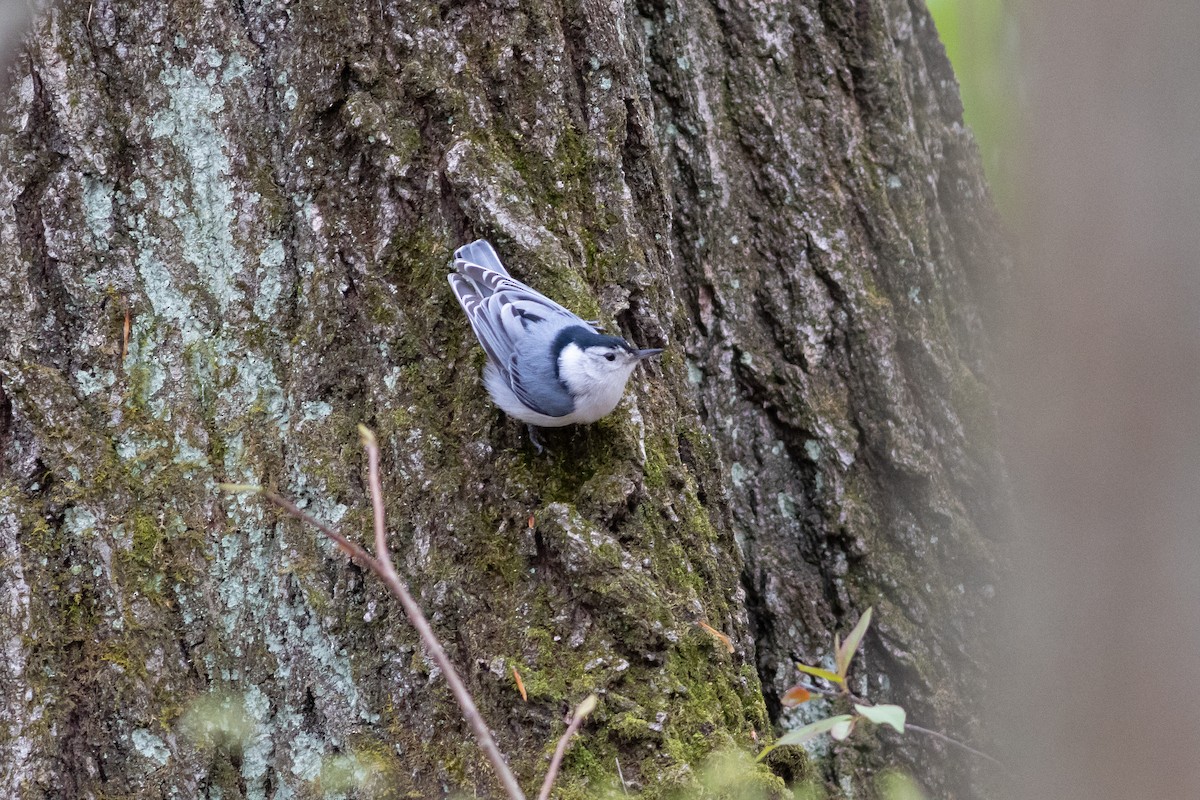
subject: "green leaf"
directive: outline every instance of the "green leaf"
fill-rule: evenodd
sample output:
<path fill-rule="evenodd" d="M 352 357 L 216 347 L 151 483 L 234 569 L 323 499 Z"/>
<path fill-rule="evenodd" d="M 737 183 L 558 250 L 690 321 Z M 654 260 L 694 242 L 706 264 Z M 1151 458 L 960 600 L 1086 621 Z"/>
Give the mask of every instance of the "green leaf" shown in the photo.
<path fill-rule="evenodd" d="M 854 727 L 856 719 L 852 717 L 848 720 L 840 721 L 831 729 L 830 733 L 832 738 L 838 741 L 842 741 L 848 738 Z"/>
<path fill-rule="evenodd" d="M 786 733 L 772 745 L 764 749 L 758 756 L 756 760 L 761 761 L 769 752 L 777 747 L 788 745 L 799 745 L 848 722 L 853 722 L 853 715 L 843 714 L 817 721 Z"/>
<path fill-rule="evenodd" d="M 804 673 L 827 680 L 836 684 L 843 684 L 844 680 L 842 676 L 823 669 L 806 665 L 798 662 L 796 665 L 799 670 Z"/>
<path fill-rule="evenodd" d="M 886 705 L 868 706 L 855 704 L 854 708 L 861 715 L 875 724 L 885 724 L 891 726 L 898 732 L 903 733 L 906 720 L 906 710 L 897 705 Z"/>
<path fill-rule="evenodd" d="M 870 624 L 873 608 L 869 607 L 862 615 L 860 619 L 837 652 L 836 658 L 838 674 L 844 679 L 848 671 L 849 666 Z"/>

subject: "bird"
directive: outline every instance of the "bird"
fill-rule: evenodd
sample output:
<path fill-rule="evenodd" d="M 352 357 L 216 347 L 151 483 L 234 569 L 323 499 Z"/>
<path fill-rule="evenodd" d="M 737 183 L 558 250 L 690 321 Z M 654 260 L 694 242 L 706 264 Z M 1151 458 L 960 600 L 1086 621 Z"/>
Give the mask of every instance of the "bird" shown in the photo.
<path fill-rule="evenodd" d="M 627 381 L 639 363 L 664 351 L 660 348 L 637 349 L 621 337 L 604 334 L 595 322 L 587 321 L 511 276 L 488 241 L 480 238 L 455 250 L 452 273 L 447 276 L 450 285 L 488 359 L 481 376 L 493 403 L 510 416 L 527 424 L 531 441 L 540 455 L 545 449 L 536 429 L 591 424 L 612 412 L 623 395 Z"/>

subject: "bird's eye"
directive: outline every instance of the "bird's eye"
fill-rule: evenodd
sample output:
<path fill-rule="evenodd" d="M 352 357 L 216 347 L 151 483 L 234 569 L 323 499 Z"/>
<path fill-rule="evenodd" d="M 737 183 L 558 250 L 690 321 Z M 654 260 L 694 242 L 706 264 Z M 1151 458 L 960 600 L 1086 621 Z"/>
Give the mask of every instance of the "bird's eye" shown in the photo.
<path fill-rule="evenodd" d="M 615 360 L 615 354 L 611 353 L 609 353 L 605 355 L 606 360 L 611 362 Z"/>

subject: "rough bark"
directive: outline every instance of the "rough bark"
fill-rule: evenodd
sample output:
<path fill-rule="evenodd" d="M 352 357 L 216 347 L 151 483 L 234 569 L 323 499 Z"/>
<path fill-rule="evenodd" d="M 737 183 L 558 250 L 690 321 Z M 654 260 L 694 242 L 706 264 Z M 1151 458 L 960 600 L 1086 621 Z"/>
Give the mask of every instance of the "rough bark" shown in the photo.
<path fill-rule="evenodd" d="M 867 639 L 859 688 L 961 738 L 973 738 L 996 465 L 977 302 L 1002 266 L 988 199 L 945 58 L 922 3 L 597 3 L 135 4 L 96 0 L 42 11 L 15 60 L 1 140 L 0 502 L 2 779 L 26 797 L 305 797 L 335 786 L 339 769 L 376 770 L 375 796 L 495 795 L 498 787 L 413 633 L 379 585 L 314 534 L 251 499 L 219 495 L 217 481 L 269 484 L 355 535 L 370 530 L 356 423 L 371 425 L 381 440 L 396 559 L 527 787 L 543 772 L 567 709 L 594 690 L 602 701 L 567 759 L 557 797 L 580 797 L 624 778 L 653 798 L 684 782 L 716 747 L 752 748 L 783 722 L 778 695 L 795 680 L 791 660 L 828 658 L 832 633 L 875 605 L 878 634 Z M 551 455 L 536 457 L 519 427 L 489 406 L 477 378 L 482 358 L 443 278 L 452 247 L 478 235 L 490 237 L 517 276 L 643 345 L 669 348 L 660 363 L 640 372 L 619 412 L 593 427 L 550 435 Z M 863 734 L 811 764 L 797 756 L 774 765 L 788 780 L 814 775 L 839 793 L 870 794 L 876 766 L 906 763 L 934 792 L 969 791 L 970 765 L 936 747 Z M 732 637 L 734 654 L 696 624 L 702 620 Z M 516 667 L 530 695 L 524 703 L 512 683 Z"/>

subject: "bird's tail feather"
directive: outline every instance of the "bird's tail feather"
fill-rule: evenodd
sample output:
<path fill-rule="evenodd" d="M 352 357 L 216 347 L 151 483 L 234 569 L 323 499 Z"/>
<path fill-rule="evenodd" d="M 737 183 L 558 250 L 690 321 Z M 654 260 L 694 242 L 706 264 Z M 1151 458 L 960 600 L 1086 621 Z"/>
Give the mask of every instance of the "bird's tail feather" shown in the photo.
<path fill-rule="evenodd" d="M 479 239 L 457 249 L 454 254 L 454 259 L 476 264 L 490 271 L 498 273 L 506 277 L 511 277 L 507 270 L 502 264 L 497 254 L 489 242 L 483 239 Z"/>

